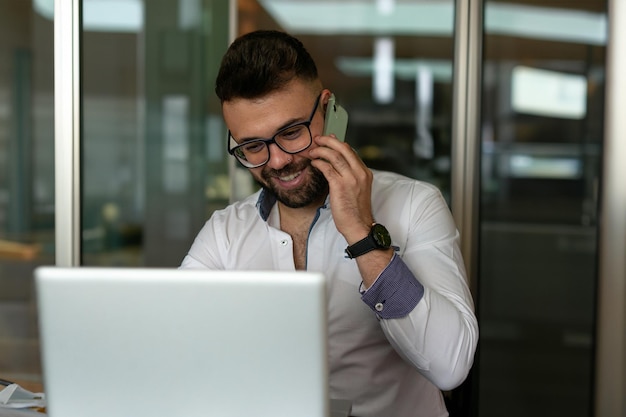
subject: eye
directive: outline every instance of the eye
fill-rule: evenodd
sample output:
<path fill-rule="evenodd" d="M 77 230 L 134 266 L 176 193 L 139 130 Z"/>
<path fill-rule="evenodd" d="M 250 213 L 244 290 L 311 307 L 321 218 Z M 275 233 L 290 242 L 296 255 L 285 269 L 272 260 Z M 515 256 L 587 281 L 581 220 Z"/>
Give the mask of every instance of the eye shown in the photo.
<path fill-rule="evenodd" d="M 244 144 L 239 148 L 241 149 L 243 153 L 257 153 L 262 151 L 266 146 L 264 142 L 256 141 L 255 141 L 248 143 Z"/>
<path fill-rule="evenodd" d="M 283 140 L 293 140 L 299 138 L 303 133 L 307 127 L 301 124 L 289 127 L 280 132 L 276 136 L 277 138 Z"/>

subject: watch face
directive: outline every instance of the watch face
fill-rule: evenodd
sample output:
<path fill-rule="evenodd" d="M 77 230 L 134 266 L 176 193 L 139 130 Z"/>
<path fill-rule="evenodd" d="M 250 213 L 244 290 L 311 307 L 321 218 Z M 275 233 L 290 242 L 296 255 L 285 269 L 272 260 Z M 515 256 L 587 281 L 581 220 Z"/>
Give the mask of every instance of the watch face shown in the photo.
<path fill-rule="evenodd" d="M 383 225 L 379 224 L 375 224 L 372 229 L 372 235 L 377 245 L 382 248 L 389 248 L 391 244 L 391 239 L 389 234 L 387 230 Z"/>

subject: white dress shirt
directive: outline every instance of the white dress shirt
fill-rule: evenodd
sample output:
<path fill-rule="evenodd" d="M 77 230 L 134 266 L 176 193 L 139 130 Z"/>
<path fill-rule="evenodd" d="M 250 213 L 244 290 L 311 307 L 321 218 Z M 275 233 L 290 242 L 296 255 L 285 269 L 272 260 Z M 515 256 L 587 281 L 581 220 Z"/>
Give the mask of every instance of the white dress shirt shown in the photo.
<path fill-rule="evenodd" d="M 360 291 L 361 278 L 355 261 L 345 255 L 346 241 L 336 229 L 328 202 L 319 209 L 308 235 L 306 270 L 323 272 L 328 280 L 328 323 L 330 380 L 330 398 L 349 399 L 353 404 L 352 415 L 362 417 L 388 417 L 447 416 L 441 392 L 458 386 L 466 377 L 472 365 L 478 337 L 478 327 L 458 243 L 459 235 L 447 205 L 440 192 L 432 185 L 387 172 L 375 171 L 372 192 L 372 207 L 374 218 L 389 230 L 397 254 L 367 292 Z M 279 212 L 273 199 L 265 192 L 259 192 L 214 213 L 199 233 L 180 268 L 279 270 L 294 270 L 293 243 L 290 235 L 280 230 Z"/>

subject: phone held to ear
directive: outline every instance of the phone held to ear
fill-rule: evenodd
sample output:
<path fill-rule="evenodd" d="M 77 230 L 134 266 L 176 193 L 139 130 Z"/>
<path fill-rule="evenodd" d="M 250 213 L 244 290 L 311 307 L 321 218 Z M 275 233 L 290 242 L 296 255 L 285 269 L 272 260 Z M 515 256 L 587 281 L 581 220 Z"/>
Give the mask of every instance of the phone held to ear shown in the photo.
<path fill-rule="evenodd" d="M 344 141 L 348 122 L 348 115 L 346 110 L 335 102 L 335 95 L 332 94 L 327 104 L 323 134 L 326 135 L 334 134 L 340 141 Z"/>

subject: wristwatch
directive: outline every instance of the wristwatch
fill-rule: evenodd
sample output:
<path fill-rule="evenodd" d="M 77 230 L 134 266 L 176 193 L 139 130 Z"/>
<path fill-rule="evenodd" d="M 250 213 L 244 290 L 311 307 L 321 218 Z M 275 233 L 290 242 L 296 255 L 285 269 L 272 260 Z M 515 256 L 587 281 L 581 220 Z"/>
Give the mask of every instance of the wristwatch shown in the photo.
<path fill-rule="evenodd" d="M 391 239 L 388 230 L 382 224 L 374 223 L 371 228 L 369 234 L 363 239 L 347 247 L 345 251 L 348 257 L 352 259 L 374 250 L 387 250 L 391 245 Z"/>

